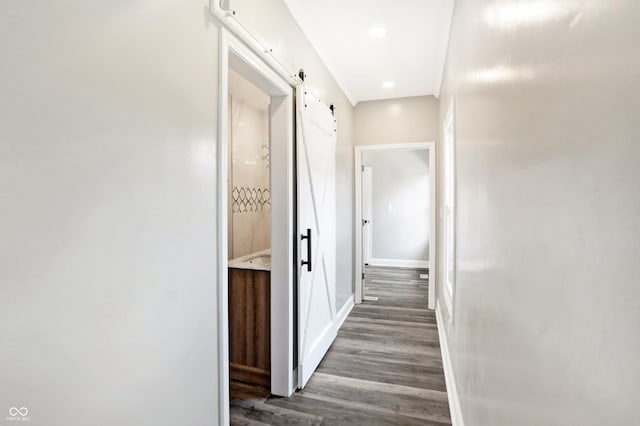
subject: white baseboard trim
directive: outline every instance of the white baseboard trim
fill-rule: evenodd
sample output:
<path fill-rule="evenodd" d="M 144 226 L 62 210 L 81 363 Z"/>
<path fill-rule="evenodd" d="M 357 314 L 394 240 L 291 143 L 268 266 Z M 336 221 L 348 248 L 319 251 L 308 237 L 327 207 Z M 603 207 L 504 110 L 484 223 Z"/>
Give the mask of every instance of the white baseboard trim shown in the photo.
<path fill-rule="evenodd" d="M 441 306 L 438 300 L 436 307 L 436 317 L 442 357 L 449 405 L 451 414 L 452 426 L 464 426 L 464 423 L 457 389 L 449 350 L 448 343 L 444 329 L 445 322 L 442 317 Z"/>
<path fill-rule="evenodd" d="M 371 258 L 369 264 L 372 266 L 381 266 L 396 267 L 419 268 L 429 268 L 429 260 L 407 260 L 391 259 Z"/>
<path fill-rule="evenodd" d="M 355 305 L 354 295 L 351 295 L 340 310 L 338 311 L 337 316 L 337 329 L 340 329 L 346 319 Z"/>

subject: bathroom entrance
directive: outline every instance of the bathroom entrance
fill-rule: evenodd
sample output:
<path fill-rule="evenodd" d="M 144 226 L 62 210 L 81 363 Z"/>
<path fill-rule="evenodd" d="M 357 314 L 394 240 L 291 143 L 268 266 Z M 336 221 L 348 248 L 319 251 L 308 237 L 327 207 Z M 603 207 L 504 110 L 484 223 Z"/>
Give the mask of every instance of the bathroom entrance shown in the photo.
<path fill-rule="evenodd" d="M 336 336 L 337 320 L 335 305 L 335 233 L 335 151 L 337 130 L 333 107 L 315 97 L 304 88 L 304 71 L 294 75 L 278 70 L 278 63 L 268 65 L 258 54 L 263 50 L 250 48 L 224 28 L 220 28 L 218 141 L 218 254 L 218 306 L 219 424 L 228 424 L 230 399 L 245 398 L 248 388 L 261 387 L 260 399 L 269 395 L 291 396 L 296 388 L 303 388 Z M 294 94 L 297 107 L 294 112 Z"/>
<path fill-rule="evenodd" d="M 229 69 L 228 162 L 227 208 L 228 212 L 228 298 L 229 332 L 229 372 L 231 381 L 261 386 L 270 390 L 271 386 L 270 290 L 271 284 L 271 215 L 269 119 L 270 97 L 237 72 Z"/>
<path fill-rule="evenodd" d="M 244 387 L 259 387 L 267 394 L 290 396 L 295 388 L 294 289 L 294 218 L 294 92 L 292 87 L 243 44 L 225 29 L 221 29 L 220 56 L 218 174 L 218 273 L 219 365 L 220 424 L 228 423 L 229 395 Z"/>

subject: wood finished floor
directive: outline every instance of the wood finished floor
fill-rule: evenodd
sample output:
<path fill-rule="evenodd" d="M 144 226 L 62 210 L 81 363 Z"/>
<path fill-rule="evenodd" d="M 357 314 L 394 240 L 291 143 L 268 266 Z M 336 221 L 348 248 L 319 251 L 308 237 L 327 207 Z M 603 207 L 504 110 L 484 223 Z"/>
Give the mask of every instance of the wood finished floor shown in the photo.
<path fill-rule="evenodd" d="M 289 425 L 378 425 L 382 426 L 451 425 L 435 315 L 427 309 L 427 282 L 418 276 L 426 271 L 392 268 L 366 267 L 366 295 L 378 297 L 378 301 L 367 301 L 360 305 L 356 305 L 340 330 L 334 343 L 305 388 L 288 398 L 269 396 L 269 392 L 262 388 L 237 382 L 231 383 L 231 426 Z"/>

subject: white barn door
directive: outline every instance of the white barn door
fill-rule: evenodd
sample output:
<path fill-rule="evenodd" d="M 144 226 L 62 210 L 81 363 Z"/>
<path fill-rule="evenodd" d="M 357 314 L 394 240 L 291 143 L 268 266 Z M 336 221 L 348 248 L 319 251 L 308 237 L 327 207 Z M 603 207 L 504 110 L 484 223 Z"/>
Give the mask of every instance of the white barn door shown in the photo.
<path fill-rule="evenodd" d="M 297 97 L 297 155 L 298 209 L 298 323 L 299 336 L 298 345 L 298 388 L 304 387 L 334 340 L 337 332 L 335 300 L 336 296 L 336 207 L 335 168 L 336 134 L 335 120 L 328 106 L 299 89 Z"/>

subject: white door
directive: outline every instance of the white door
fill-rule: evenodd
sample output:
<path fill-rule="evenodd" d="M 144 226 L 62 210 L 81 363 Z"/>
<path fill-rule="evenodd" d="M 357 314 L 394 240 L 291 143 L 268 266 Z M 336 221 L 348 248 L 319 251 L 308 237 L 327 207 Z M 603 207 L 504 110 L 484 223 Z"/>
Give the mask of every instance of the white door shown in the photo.
<path fill-rule="evenodd" d="M 334 340 L 337 332 L 335 300 L 336 274 L 335 162 L 336 134 L 335 120 L 328 106 L 299 90 L 297 98 L 297 130 L 298 236 L 298 326 L 299 333 L 298 348 L 298 387 L 304 387 Z"/>
<path fill-rule="evenodd" d="M 364 166 L 362 170 L 362 219 L 363 251 L 363 262 L 366 266 L 370 263 L 372 250 L 372 166 Z"/>

